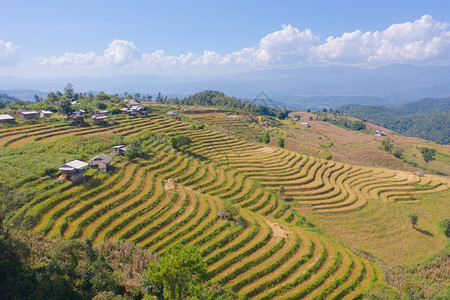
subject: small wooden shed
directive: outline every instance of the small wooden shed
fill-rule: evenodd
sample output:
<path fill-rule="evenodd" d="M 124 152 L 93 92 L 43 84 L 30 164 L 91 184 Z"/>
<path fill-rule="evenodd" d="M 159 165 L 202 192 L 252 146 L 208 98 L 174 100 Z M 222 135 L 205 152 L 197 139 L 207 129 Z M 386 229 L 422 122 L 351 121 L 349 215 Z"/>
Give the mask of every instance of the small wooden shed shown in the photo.
<path fill-rule="evenodd" d="M 68 163 L 62 165 L 57 169 L 62 172 L 62 176 L 63 176 L 65 180 L 70 180 L 68 181 L 76 182 L 82 180 L 85 169 L 88 165 L 87 163 L 79 160 L 75 160 Z"/>
<path fill-rule="evenodd" d="M 101 171 L 107 171 L 107 170 L 113 159 L 114 158 L 110 156 L 102 153 L 94 157 L 88 161 L 89 166 L 92 168 L 96 168 L 100 170 Z"/>

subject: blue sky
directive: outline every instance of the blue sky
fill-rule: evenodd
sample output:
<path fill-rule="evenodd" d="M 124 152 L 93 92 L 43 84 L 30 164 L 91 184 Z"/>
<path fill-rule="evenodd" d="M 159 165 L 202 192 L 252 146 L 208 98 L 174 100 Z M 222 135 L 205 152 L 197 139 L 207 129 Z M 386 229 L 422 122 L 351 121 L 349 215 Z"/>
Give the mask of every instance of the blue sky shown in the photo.
<path fill-rule="evenodd" d="M 450 60 L 450 28 L 446 22 L 450 22 L 450 1 L 414 0 L 400 1 L 244 1 L 24 1 L 0 1 L 0 74 L 19 77 L 98 76 L 126 74 L 209 74 L 217 72 L 231 73 L 254 69 L 301 67 L 311 65 L 343 65 L 363 67 L 375 67 L 391 63 L 408 63 L 422 65 L 448 65 Z"/>

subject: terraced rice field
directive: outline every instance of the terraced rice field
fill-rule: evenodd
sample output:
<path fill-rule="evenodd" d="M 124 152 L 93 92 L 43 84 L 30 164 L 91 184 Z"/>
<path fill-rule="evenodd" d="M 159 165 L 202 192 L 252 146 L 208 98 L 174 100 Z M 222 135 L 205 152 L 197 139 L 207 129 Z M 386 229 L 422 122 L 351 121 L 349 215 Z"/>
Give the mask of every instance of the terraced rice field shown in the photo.
<path fill-rule="evenodd" d="M 192 134 L 194 142 L 190 150 L 209 159 L 228 165 L 261 184 L 276 194 L 281 185 L 285 187 L 285 192 L 281 197 L 295 205 L 306 205 L 319 212 L 338 212 L 349 211 L 362 208 L 371 199 L 380 199 L 384 201 L 414 201 L 414 195 L 425 192 L 439 191 L 448 188 L 448 182 L 445 178 L 429 175 L 425 178 L 419 177 L 409 172 L 354 166 L 316 158 L 281 149 L 268 147 L 262 147 L 216 133 L 204 132 Z"/>
<path fill-rule="evenodd" d="M 113 132 L 128 135 L 149 131 L 165 132 L 169 135 L 185 132 L 194 142 L 185 149 L 186 153 L 175 152 L 155 141 L 150 142 L 156 153 L 152 158 L 116 165 L 115 172 L 90 189 L 57 181 L 49 182 L 43 192 L 24 207 L 20 212 L 37 217 L 39 221 L 34 230 L 49 236 L 90 239 L 97 243 L 106 239 L 118 240 L 125 239 L 133 241 L 142 247 L 160 253 L 177 243 L 197 246 L 208 265 L 208 271 L 213 281 L 227 286 L 241 295 L 261 299 L 353 299 L 362 294 L 372 283 L 384 281 L 379 267 L 371 261 L 358 256 L 342 245 L 314 231 L 307 230 L 302 224 L 302 218 L 286 204 L 308 206 L 321 213 L 341 213 L 363 208 L 372 198 L 384 201 L 415 201 L 414 194 L 448 189 L 448 183 L 437 177 L 419 178 L 404 172 L 355 166 L 324 160 L 278 148 L 264 147 L 209 130 L 193 130 L 185 123 L 154 115 L 147 118 L 119 120 L 118 125 L 104 128 L 80 128 L 63 126 L 51 134 L 47 125 L 34 128 L 23 127 L 8 135 L 0 136 L 3 147 L 13 147 L 30 140 L 45 140 L 70 135 L 89 135 Z M 217 218 L 217 211 L 223 207 L 225 201 L 230 201 L 239 207 L 239 220 L 235 222 Z M 285 187 L 285 193 L 279 194 L 280 185 Z"/>
<path fill-rule="evenodd" d="M 88 125 L 80 127 L 70 125 L 66 123 L 59 123 L 50 125 L 44 124 L 40 124 L 16 127 L 5 129 L 0 131 L 0 147 L 15 148 L 19 147 L 30 141 L 47 141 L 63 137 L 72 136 L 88 136 L 109 133 L 119 134 L 126 137 L 134 136 L 145 131 L 158 132 L 163 132 L 171 130 L 181 130 L 190 126 L 186 124 L 154 114 L 150 114 L 149 116 L 141 118 L 129 118 L 123 117 L 115 118 L 116 125 L 102 126 Z"/>
<path fill-rule="evenodd" d="M 254 140 L 259 137 L 262 137 L 263 133 L 261 126 L 257 123 L 252 123 L 244 122 L 244 120 L 249 120 L 248 118 L 237 115 L 227 115 L 224 113 L 205 113 L 207 114 L 190 115 L 189 117 L 194 120 L 207 124 L 216 131 L 221 132 L 227 134 L 231 134 L 235 136 L 249 140 Z"/>

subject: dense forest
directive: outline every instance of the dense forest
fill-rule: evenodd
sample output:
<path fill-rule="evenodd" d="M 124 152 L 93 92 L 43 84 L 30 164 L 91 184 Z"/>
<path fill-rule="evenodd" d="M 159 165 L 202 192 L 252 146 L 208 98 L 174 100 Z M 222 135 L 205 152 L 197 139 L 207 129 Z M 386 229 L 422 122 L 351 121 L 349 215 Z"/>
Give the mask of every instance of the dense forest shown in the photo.
<path fill-rule="evenodd" d="M 219 107 L 260 115 L 275 116 L 281 119 L 285 119 L 289 112 L 286 108 L 277 108 L 264 105 L 256 105 L 247 100 L 246 101 L 242 101 L 234 97 L 226 96 L 224 93 L 217 91 L 206 90 L 189 96 L 182 99 L 162 97 L 160 94 L 156 97 L 156 102 L 161 103 L 183 105 L 193 105 L 213 107 Z"/>
<path fill-rule="evenodd" d="M 358 105 L 352 104 L 342 106 L 339 110 L 357 118 L 379 125 L 405 135 L 422 138 L 445 144 L 450 144 L 450 98 L 443 98 L 441 99 L 425 99 L 394 108 L 389 108 L 381 106 L 365 105 Z"/>

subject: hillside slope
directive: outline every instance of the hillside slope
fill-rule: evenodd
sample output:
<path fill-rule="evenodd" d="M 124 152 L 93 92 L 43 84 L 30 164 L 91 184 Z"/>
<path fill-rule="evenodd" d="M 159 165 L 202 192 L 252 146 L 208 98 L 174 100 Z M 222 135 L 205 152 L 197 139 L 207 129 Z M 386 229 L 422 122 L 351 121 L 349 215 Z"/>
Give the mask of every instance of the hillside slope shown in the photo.
<path fill-rule="evenodd" d="M 339 110 L 357 118 L 365 120 L 408 136 L 418 137 L 446 144 L 450 144 L 450 98 L 443 98 L 441 99 L 424 99 L 398 107 L 390 108 L 381 106 L 363 105 L 359 105 L 351 104 L 340 107 Z"/>
<path fill-rule="evenodd" d="M 436 194 L 448 195 L 449 178 L 434 175 L 418 176 L 412 172 L 368 167 L 329 160 L 279 147 L 246 140 L 249 136 L 259 137 L 263 131 L 269 131 L 272 137 L 284 136 L 287 142 L 306 146 L 307 137 L 297 138 L 281 121 L 273 119 L 273 128 L 262 130 L 258 120 L 250 121 L 250 115 L 231 116 L 221 113 L 193 114 L 186 110 L 180 119 L 173 119 L 160 112 L 154 112 L 142 117 L 117 116 L 115 124 L 104 127 L 88 124 L 83 127 L 70 126 L 63 122 L 40 123 L 0 128 L 0 162 L 3 180 L 24 192 L 29 200 L 17 213 L 32 223 L 35 231 L 50 237 L 89 239 L 96 244 L 106 240 L 130 240 L 143 248 L 161 254 L 174 244 L 193 245 L 199 248 L 213 282 L 228 287 L 243 297 L 269 299 L 297 299 L 305 297 L 317 299 L 352 299 L 366 293 L 374 284 L 384 282 L 378 258 L 391 263 L 408 264 L 421 261 L 445 246 L 445 238 L 436 225 L 444 215 L 431 211 L 423 211 L 418 229 L 432 233 L 428 235 L 408 229 L 396 240 L 388 240 L 395 256 L 383 250 L 385 238 L 374 229 L 358 234 L 358 244 L 339 232 L 333 232 L 325 221 L 337 220 L 335 226 L 345 232 L 347 228 L 338 226 L 340 220 L 351 220 L 359 213 L 393 211 L 392 220 L 372 218 L 363 219 L 370 226 L 377 227 L 382 220 L 386 226 L 401 224 L 407 208 L 427 209 L 426 203 L 432 202 Z M 109 147 L 121 143 L 129 144 L 134 140 L 140 141 L 145 152 L 141 158 L 131 159 L 115 156 L 113 168 L 105 174 L 89 169 L 86 182 L 75 184 L 60 179 L 56 166 L 75 158 L 86 160 L 102 152 L 112 154 Z M 216 212 L 225 208 L 228 203 L 238 209 L 236 221 L 219 219 Z M 177 150 L 170 145 L 170 138 L 181 134 L 188 136 L 193 141 Z M 414 251 L 400 252 L 408 240 L 422 246 Z M 315 133 L 312 129 L 300 132 L 298 128 L 291 127 L 303 134 Z M 318 134 L 322 143 L 329 141 L 324 134 Z M 441 206 L 449 202 L 444 199 L 436 210 L 442 212 Z M 202 120 L 206 126 L 196 126 Z M 315 227 L 310 221 L 317 220 Z"/>

